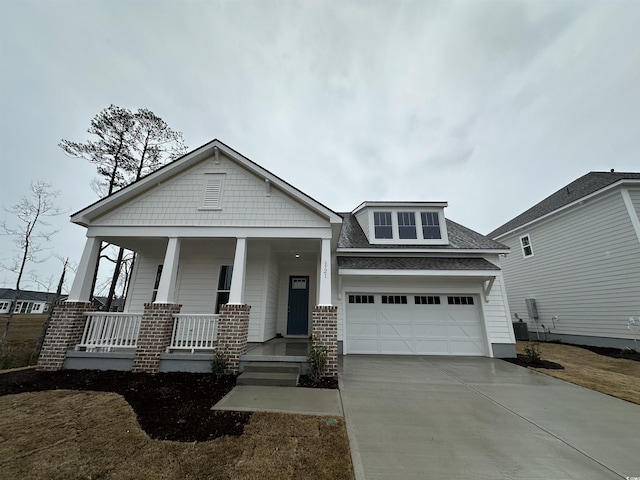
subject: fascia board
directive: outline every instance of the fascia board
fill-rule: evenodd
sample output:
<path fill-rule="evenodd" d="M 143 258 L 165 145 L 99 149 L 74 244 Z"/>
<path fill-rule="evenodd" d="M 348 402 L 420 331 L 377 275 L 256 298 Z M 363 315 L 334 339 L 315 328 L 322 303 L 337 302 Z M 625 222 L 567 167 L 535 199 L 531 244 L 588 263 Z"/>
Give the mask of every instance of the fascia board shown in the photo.
<path fill-rule="evenodd" d="M 488 279 L 492 279 L 497 277 L 499 271 L 495 270 L 427 270 L 391 269 L 344 269 L 338 268 L 339 275 L 376 276 L 421 276 L 444 277 L 470 277 Z"/>
<path fill-rule="evenodd" d="M 415 253 L 432 254 L 434 253 L 454 255 L 461 254 L 509 254 L 512 249 L 445 249 L 403 249 L 381 248 L 372 249 L 368 248 L 337 248 L 335 253 L 358 253 L 367 254 L 373 256 L 383 256 L 388 253 L 399 254 Z"/>

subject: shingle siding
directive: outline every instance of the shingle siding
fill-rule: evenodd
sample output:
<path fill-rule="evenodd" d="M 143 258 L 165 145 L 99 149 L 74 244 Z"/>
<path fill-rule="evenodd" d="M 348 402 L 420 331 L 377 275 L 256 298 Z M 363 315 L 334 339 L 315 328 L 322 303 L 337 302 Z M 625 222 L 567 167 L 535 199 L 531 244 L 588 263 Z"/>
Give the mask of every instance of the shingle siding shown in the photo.
<path fill-rule="evenodd" d="M 222 160 L 218 166 L 210 159 L 200 163 L 178 176 L 145 192 L 141 197 L 95 220 L 93 225 L 129 226 L 167 225 L 210 226 L 327 226 L 329 222 L 307 209 L 273 186 L 268 196 L 265 181 L 259 178 L 228 160 Z M 204 191 L 207 180 L 207 173 L 219 174 L 223 179 L 219 210 L 203 210 Z"/>
<path fill-rule="evenodd" d="M 554 333 L 622 338 L 633 338 L 627 327 L 628 317 L 640 314 L 640 245 L 624 205 L 621 193 L 617 191 L 589 202 L 501 239 L 513 250 L 502 263 L 510 309 L 521 317 L 526 318 L 525 298 L 535 298 L 540 319 L 538 323 L 552 328 Z M 529 233 L 534 253 L 532 257 L 523 258 L 519 237 Z M 551 319 L 552 315 L 560 317 L 554 329 Z M 530 329 L 536 325 L 530 321 Z"/>

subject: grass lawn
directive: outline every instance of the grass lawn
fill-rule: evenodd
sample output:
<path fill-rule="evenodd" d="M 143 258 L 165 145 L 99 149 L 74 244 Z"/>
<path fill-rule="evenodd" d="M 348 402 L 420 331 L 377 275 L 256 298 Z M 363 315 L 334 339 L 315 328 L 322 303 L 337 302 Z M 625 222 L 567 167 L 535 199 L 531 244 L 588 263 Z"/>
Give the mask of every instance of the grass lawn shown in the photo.
<path fill-rule="evenodd" d="M 612 358 L 594 353 L 582 348 L 563 344 L 545 343 L 538 343 L 543 359 L 558 363 L 564 366 L 564 370 L 533 369 L 542 373 L 606 394 L 640 405 L 640 362 L 626 359 Z M 517 353 L 522 354 L 528 342 L 518 342 L 516 346 Z"/>
<path fill-rule="evenodd" d="M 7 368 L 12 368 L 35 364 L 37 360 L 35 356 L 35 349 L 37 341 L 41 333 L 43 325 L 48 315 L 34 315 L 18 314 L 13 317 L 8 334 L 7 355 L 0 359 L 0 369 Z M 7 319 L 7 315 L 0 315 L 0 332 L 3 332 Z"/>
<path fill-rule="evenodd" d="M 152 440 L 139 428 L 134 411 L 121 396 L 113 393 L 60 390 L 0 396 L 0 478 L 41 479 L 184 479 L 354 479 L 345 427 L 341 418 L 265 413 L 254 413 L 241 436 L 227 436 L 210 441 L 188 443 Z"/>

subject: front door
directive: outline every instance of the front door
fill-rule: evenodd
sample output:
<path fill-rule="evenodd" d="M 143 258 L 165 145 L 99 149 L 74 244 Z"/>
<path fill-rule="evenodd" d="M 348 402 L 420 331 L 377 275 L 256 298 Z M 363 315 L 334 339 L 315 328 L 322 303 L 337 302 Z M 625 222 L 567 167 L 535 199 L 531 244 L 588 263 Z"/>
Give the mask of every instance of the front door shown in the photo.
<path fill-rule="evenodd" d="M 289 292 L 288 309 L 287 332 L 288 335 L 308 335 L 308 319 L 309 297 L 309 276 L 290 276 L 289 281 Z"/>

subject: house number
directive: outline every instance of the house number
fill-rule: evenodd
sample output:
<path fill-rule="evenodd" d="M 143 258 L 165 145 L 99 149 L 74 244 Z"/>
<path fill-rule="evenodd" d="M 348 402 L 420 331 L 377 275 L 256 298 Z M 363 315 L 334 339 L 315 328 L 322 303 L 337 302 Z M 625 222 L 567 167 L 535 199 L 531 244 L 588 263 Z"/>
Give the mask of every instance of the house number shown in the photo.
<path fill-rule="evenodd" d="M 324 272 L 324 278 L 327 278 L 328 267 L 327 266 L 327 262 L 325 261 L 324 265 L 324 269 L 323 274 Z"/>

